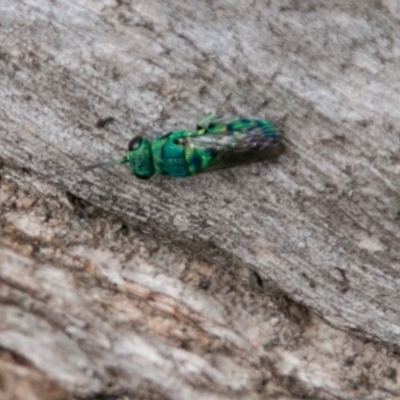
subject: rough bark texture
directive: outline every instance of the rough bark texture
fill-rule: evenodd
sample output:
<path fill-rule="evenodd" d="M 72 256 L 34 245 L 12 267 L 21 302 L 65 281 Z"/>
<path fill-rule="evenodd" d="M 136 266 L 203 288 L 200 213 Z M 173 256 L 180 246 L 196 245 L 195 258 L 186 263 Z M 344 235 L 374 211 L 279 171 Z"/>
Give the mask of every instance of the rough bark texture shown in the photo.
<path fill-rule="evenodd" d="M 394 0 L 280 1 L 235 1 L 15 0 L 0 0 L 0 355 L 0 399 L 71 399 L 75 398 L 146 399 L 392 399 L 400 397 L 399 369 L 400 319 L 400 156 L 400 5 Z M 156 177 L 148 181 L 136 180 L 123 166 L 83 173 L 80 166 L 122 155 L 131 136 L 192 126 L 203 116 L 214 111 L 230 92 L 231 99 L 222 112 L 226 115 L 245 114 L 263 104 L 255 113 L 279 123 L 289 143 L 288 150 L 275 164 L 262 163 L 180 180 Z"/>

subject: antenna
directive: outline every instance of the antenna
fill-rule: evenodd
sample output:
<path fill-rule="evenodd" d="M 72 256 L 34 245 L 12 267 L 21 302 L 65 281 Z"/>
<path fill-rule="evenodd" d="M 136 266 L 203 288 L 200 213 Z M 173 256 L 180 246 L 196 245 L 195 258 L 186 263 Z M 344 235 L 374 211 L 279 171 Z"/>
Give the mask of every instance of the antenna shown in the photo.
<path fill-rule="evenodd" d="M 126 163 L 130 160 L 127 159 L 129 158 L 125 156 L 125 157 L 120 159 L 107 161 L 87 166 L 82 168 L 83 171 L 85 172 L 98 168 L 107 168 L 116 165 Z"/>

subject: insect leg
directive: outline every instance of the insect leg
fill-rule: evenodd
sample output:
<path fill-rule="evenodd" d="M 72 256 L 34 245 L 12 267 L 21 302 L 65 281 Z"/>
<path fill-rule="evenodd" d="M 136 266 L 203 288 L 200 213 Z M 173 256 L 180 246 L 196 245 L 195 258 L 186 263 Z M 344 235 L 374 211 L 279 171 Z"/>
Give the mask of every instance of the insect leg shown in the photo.
<path fill-rule="evenodd" d="M 215 114 L 219 116 L 222 109 L 225 105 L 230 99 L 232 95 L 232 92 L 230 92 L 226 97 L 222 103 L 221 102 L 219 106 L 218 106 Z"/>
<path fill-rule="evenodd" d="M 198 130 L 207 129 L 211 122 L 215 121 L 217 117 L 216 118 L 216 114 L 210 114 L 199 121 L 196 125 L 196 130 Z"/>
<path fill-rule="evenodd" d="M 244 113 L 239 114 L 239 117 L 250 116 L 253 114 L 257 114 L 261 109 L 267 106 L 270 101 L 270 99 L 267 99 L 252 108 L 246 112 Z"/>
<path fill-rule="evenodd" d="M 223 101 L 217 108 L 216 112 L 207 116 L 198 122 L 196 126 L 197 130 L 202 129 L 207 129 L 212 122 L 214 122 L 219 121 L 218 116 L 219 115 L 221 110 L 229 100 L 232 96 L 232 92 L 230 92 Z"/>

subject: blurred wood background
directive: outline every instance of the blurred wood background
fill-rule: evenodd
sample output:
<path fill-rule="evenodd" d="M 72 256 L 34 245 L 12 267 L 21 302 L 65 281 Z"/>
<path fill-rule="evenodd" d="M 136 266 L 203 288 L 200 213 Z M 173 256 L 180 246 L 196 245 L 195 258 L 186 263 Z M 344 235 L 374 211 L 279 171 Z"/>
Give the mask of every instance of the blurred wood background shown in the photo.
<path fill-rule="evenodd" d="M 16 399 L 382 399 L 400 399 L 399 371 L 400 317 L 400 156 L 400 5 L 398 1 L 302 1 L 248 0 L 229 1 L 27 0 L 0 1 L 0 399 Z M 256 164 L 184 179 L 156 177 L 146 182 L 134 178 L 124 166 L 82 173 L 81 166 L 123 155 L 131 137 L 195 125 L 196 121 L 215 110 L 231 92 L 231 99 L 223 108 L 224 115 L 254 114 L 278 123 L 290 146 L 277 162 Z"/>

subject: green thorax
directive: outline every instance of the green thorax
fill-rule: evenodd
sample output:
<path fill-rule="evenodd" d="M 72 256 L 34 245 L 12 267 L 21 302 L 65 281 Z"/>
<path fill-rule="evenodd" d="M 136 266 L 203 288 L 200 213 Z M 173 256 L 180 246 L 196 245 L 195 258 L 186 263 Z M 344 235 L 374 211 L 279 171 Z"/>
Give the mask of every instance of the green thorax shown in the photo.
<path fill-rule="evenodd" d="M 140 138 L 140 143 L 137 148 L 133 148 L 128 151 L 127 157 L 131 171 L 135 175 L 140 178 L 145 179 L 149 178 L 156 172 L 162 175 L 168 175 L 172 177 L 184 177 L 196 174 L 208 166 L 211 162 L 214 156 L 210 150 L 181 144 L 182 140 L 189 137 L 198 136 L 205 132 L 201 131 L 176 130 L 168 133 L 158 138 L 151 140 L 144 138 Z"/>

